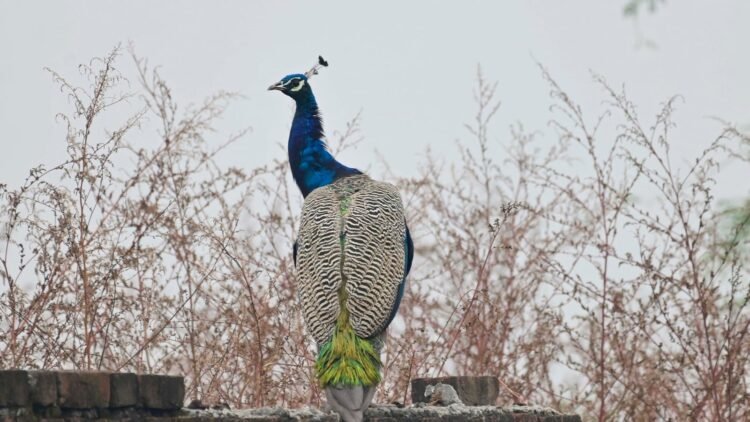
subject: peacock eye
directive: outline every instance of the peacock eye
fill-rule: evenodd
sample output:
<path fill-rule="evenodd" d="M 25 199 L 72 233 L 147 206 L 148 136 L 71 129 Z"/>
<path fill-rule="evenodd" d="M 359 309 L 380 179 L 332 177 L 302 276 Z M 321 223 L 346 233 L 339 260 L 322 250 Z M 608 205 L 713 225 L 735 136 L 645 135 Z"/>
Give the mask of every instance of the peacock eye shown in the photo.
<path fill-rule="evenodd" d="M 295 79 L 289 84 L 290 86 L 290 91 L 296 92 L 302 89 L 304 85 L 305 81 L 301 79 Z"/>

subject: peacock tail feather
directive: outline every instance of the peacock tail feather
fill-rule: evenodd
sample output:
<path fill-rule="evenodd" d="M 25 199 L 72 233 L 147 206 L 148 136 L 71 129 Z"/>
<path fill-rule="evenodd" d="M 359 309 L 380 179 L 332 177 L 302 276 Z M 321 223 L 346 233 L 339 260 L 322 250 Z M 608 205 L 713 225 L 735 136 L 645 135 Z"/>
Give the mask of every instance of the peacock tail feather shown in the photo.
<path fill-rule="evenodd" d="M 349 322 L 349 313 L 345 306 L 342 306 L 331 340 L 324 343 L 320 348 L 316 362 L 316 375 L 324 389 L 327 385 L 342 386 L 354 386 L 358 385 L 367 386 L 376 385 L 381 379 L 379 370 L 381 363 L 378 351 L 371 341 L 357 336 Z"/>

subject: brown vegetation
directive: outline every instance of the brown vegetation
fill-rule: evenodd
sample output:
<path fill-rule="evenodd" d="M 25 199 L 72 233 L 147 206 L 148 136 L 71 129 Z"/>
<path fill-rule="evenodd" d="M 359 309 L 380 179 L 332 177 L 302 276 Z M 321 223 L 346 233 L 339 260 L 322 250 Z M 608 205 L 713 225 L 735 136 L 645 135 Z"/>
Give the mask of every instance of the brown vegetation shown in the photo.
<path fill-rule="evenodd" d="M 380 401 L 406 401 L 410 378 L 451 374 L 496 374 L 506 387 L 501 400 L 535 402 L 581 412 L 587 420 L 741 420 L 749 418 L 750 323 L 747 240 L 750 218 L 725 218 L 710 190 L 720 162 L 735 154 L 746 137 L 728 126 L 686 168 L 669 155 L 674 100 L 667 101 L 652 123 L 644 123 L 627 97 L 596 78 L 608 101 L 602 114 L 589 117 L 542 68 L 551 90 L 554 142 L 546 144 L 517 124 L 504 144 L 492 142 L 491 121 L 499 109 L 494 86 L 478 75 L 476 120 L 467 126 L 471 140 L 457 147 L 461 157 L 453 163 L 430 158 L 421 164 L 419 178 L 403 179 L 376 174 L 401 186 L 416 247 L 416 260 L 401 309 L 386 347 Z M 203 138 L 234 95 L 220 92 L 196 107 L 180 110 L 160 75 L 137 58 L 139 89 L 132 93 L 116 67 L 117 51 L 80 69 L 90 85 L 81 89 L 53 71 L 54 78 L 73 105 L 73 112 L 58 116 L 67 126 L 67 157 L 59 166 L 33 168 L 22 187 L 0 187 L 0 368 L 71 368 L 183 373 L 188 379 L 187 397 L 246 406 L 321 404 L 312 369 L 314 354 L 297 306 L 291 250 L 301 200 L 283 158 L 258 169 L 220 168 L 214 158 L 243 132 L 213 150 Z M 113 130 L 109 111 L 125 101 L 144 107 Z M 128 140 L 145 119 L 159 123 L 156 140 L 135 144 Z M 351 147 L 358 138 L 357 118 L 333 143 L 335 148 Z"/>

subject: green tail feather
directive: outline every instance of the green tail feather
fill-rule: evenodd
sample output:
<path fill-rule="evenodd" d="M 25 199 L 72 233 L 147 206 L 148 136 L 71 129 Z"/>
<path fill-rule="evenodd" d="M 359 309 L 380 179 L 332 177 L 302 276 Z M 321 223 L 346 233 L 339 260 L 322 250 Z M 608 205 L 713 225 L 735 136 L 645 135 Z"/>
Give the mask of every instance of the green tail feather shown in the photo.
<path fill-rule="evenodd" d="M 349 323 L 349 315 L 344 305 L 336 324 L 336 328 L 331 339 L 321 346 L 316 362 L 316 375 L 324 389 L 327 385 L 340 386 L 353 386 L 357 385 L 368 386 L 376 385 L 381 378 L 379 369 L 381 365 L 379 354 L 371 341 L 357 336 Z"/>

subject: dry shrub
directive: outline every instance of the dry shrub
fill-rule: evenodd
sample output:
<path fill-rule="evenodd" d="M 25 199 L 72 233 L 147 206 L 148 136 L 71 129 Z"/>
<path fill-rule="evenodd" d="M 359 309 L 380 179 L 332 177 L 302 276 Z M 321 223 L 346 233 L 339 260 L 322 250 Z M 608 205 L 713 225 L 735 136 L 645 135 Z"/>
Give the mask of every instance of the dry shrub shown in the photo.
<path fill-rule="evenodd" d="M 750 366 L 747 212 L 727 218 L 711 193 L 719 163 L 740 153 L 737 142 L 750 140 L 729 125 L 686 167 L 669 154 L 675 99 L 668 101 L 651 124 L 643 124 L 628 98 L 595 76 L 607 99 L 603 112 L 592 118 L 542 69 L 551 90 L 553 143 L 514 124 L 507 142 L 495 142 L 491 122 L 500 109 L 494 85 L 478 73 L 476 119 L 467 126 L 468 140 L 458 144 L 459 159 L 445 162 L 428 153 L 417 178 L 398 179 L 391 174 L 374 175 L 400 184 L 416 244 L 416 259 L 401 309 L 385 349 L 384 381 L 378 400 L 407 402 L 410 378 L 454 374 L 489 374 L 500 377 L 504 391 L 498 401 L 536 402 L 576 411 L 595 420 L 741 420 L 750 418 L 747 371 Z M 220 92 L 199 105 L 181 109 L 159 74 L 136 57 L 138 88 L 133 90 L 116 68 L 117 50 L 80 68 L 87 86 L 81 89 L 53 71 L 53 76 L 73 106 L 73 112 L 58 117 L 67 127 L 67 159 L 53 168 L 35 167 L 21 188 L 0 187 L 2 235 L 0 262 L 0 367 L 105 369 L 181 373 L 187 377 L 188 397 L 240 406 L 321 404 L 312 369 L 314 354 L 297 305 L 291 249 L 301 200 L 283 158 L 257 169 L 221 168 L 215 157 L 244 132 L 211 149 L 212 125 L 234 96 Z M 353 147 L 360 139 L 357 116 L 333 142 L 335 149 Z M 110 120 L 127 107 L 136 111 L 118 126 Z"/>

